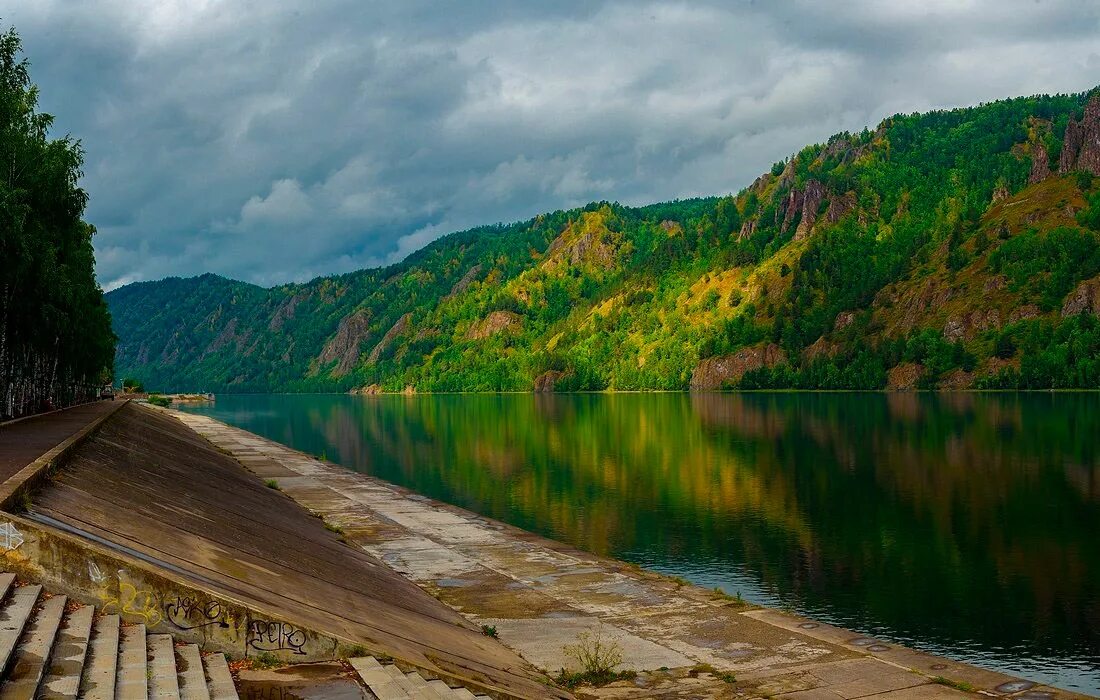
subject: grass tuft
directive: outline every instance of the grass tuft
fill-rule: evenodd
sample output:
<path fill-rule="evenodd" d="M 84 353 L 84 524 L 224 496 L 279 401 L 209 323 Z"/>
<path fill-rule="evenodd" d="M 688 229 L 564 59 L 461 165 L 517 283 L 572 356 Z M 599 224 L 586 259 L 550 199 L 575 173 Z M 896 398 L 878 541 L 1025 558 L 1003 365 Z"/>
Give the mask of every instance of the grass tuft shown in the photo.
<path fill-rule="evenodd" d="M 977 689 L 972 685 L 964 681 L 958 681 L 940 676 L 936 676 L 931 679 L 933 683 L 943 685 L 961 691 L 970 693 L 977 692 Z"/>

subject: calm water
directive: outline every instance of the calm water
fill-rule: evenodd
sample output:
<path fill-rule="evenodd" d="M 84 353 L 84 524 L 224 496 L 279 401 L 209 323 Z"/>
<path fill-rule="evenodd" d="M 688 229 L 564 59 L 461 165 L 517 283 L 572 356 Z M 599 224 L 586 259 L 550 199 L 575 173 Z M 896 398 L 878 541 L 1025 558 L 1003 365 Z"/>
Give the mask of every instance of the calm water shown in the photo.
<path fill-rule="evenodd" d="M 753 602 L 781 606 L 867 634 L 1092 694 L 1100 694 L 1100 394 L 1018 395 L 749 394 L 565 395 L 396 396 L 286 395 L 219 396 L 216 406 L 192 409 L 354 469 L 600 554 L 610 555 L 742 595 Z"/>

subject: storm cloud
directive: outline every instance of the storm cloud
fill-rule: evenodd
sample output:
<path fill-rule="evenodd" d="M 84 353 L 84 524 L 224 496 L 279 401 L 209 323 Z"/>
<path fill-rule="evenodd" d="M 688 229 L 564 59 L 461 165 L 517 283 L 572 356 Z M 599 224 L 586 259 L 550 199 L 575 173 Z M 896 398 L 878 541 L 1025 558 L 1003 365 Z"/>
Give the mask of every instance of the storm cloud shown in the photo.
<path fill-rule="evenodd" d="M 2 22 L 20 30 L 45 110 L 57 115 L 56 130 L 82 139 L 87 155 L 83 184 L 92 196 L 86 218 L 97 226 L 96 246 L 100 281 L 107 289 L 132 281 L 209 271 L 266 285 L 394 262 L 443 234 L 478 224 L 515 220 L 604 198 L 632 204 L 737 191 L 783 156 L 835 132 L 872 126 L 889 114 L 980 103 L 1008 96 L 1086 90 L 1100 83 L 1100 4 L 1092 0 L 958 0 L 818 2 L 485 2 L 222 0 L 29 0 L 5 11 Z"/>

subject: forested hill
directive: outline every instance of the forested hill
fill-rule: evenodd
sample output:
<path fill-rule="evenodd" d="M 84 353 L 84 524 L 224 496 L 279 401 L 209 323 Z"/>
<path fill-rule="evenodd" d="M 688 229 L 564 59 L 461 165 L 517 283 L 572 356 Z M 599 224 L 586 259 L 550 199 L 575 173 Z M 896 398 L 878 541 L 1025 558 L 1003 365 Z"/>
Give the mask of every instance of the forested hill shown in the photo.
<path fill-rule="evenodd" d="M 13 29 L 0 35 L 0 259 L 0 420 L 94 397 L 96 387 L 110 381 L 115 341 L 103 295 L 95 279 L 91 239 L 95 229 L 81 219 L 88 198 L 77 184 L 84 155 L 78 143 L 69 138 L 50 139 L 53 116 L 37 111 L 38 90 L 30 80 L 29 63 L 22 57 L 20 38 Z"/>
<path fill-rule="evenodd" d="M 118 366 L 153 388 L 226 391 L 315 390 L 413 391 L 702 389 L 725 388 L 1100 387 L 1100 176 L 1100 105 L 1100 96 L 1080 94 L 1010 99 L 972 108 L 890 117 L 874 130 L 840 134 L 782 161 L 736 196 L 628 208 L 606 203 L 539 216 L 527 222 L 476 229 L 443 237 L 398 265 L 268 289 L 208 275 L 131 285 L 107 294 L 119 341 Z"/>

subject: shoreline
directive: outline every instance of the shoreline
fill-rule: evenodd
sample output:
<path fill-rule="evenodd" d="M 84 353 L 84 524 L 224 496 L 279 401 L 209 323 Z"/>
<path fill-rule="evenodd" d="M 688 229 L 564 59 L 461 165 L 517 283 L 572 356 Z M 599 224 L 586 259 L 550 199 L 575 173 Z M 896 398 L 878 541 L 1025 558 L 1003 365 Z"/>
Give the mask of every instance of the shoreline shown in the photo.
<path fill-rule="evenodd" d="M 312 391 L 214 392 L 214 396 L 361 396 L 365 397 L 380 396 L 399 396 L 404 397 L 427 396 L 472 396 L 521 395 L 544 396 L 615 395 L 661 395 L 676 394 L 695 395 L 782 394 L 855 394 L 878 395 L 958 395 L 977 394 L 1006 395 L 1021 394 L 1028 395 L 1051 394 L 1100 394 L 1100 388 L 1061 388 L 1057 389 L 915 389 L 909 390 L 887 389 L 747 389 L 695 390 L 686 389 L 660 390 L 617 390 L 613 389 L 586 391 L 543 392 L 527 391 L 458 391 L 436 392 L 421 391 L 409 392 L 400 391 L 369 393 L 350 391 Z M 213 401 L 186 401 L 181 403 L 210 403 Z"/>
<path fill-rule="evenodd" d="M 648 697 L 676 697 L 688 687 L 705 686 L 715 693 L 733 690 L 763 697 L 832 689 L 828 669 L 845 668 L 847 675 L 869 684 L 867 695 L 888 694 L 906 687 L 936 693 L 909 697 L 968 697 L 967 689 L 997 696 L 1031 692 L 1031 697 L 1088 697 L 898 646 L 805 618 L 745 603 L 618 560 L 597 556 L 328 462 L 200 414 L 175 411 L 171 413 L 262 479 L 278 474 L 279 488 L 301 505 L 335 522 L 352 544 L 372 554 L 475 623 L 492 626 L 502 642 L 551 674 L 561 659 L 560 648 L 587 629 L 608 624 L 623 644 L 627 663 L 633 653 L 640 679 L 630 684 Z M 698 666 L 738 678 L 733 686 L 707 671 L 691 673 Z M 617 687 L 614 697 L 631 697 L 627 688 Z"/>

